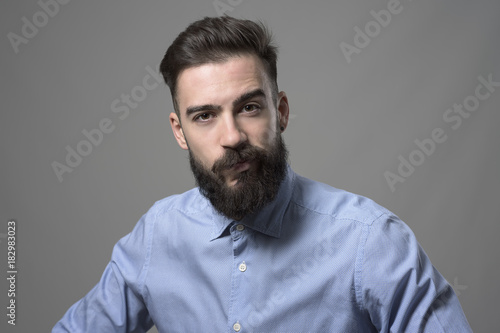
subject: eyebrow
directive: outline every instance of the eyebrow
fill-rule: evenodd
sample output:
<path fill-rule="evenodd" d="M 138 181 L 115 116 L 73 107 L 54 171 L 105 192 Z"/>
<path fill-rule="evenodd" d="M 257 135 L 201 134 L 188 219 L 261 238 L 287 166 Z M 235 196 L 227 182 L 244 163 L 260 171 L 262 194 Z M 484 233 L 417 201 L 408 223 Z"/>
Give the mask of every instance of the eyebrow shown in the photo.
<path fill-rule="evenodd" d="M 233 108 L 237 107 L 240 104 L 250 99 L 257 97 L 266 97 L 265 92 L 260 88 L 256 89 L 243 94 L 232 102 Z M 188 117 L 192 114 L 197 112 L 211 110 L 218 110 L 218 111 L 222 110 L 222 106 L 218 105 L 210 104 L 204 104 L 206 105 L 191 106 L 186 109 L 186 116 Z"/>
<path fill-rule="evenodd" d="M 245 93 L 237 98 L 237 99 L 233 101 L 233 107 L 237 107 L 240 104 L 250 99 L 257 97 L 264 97 L 265 99 L 266 95 L 265 93 L 262 89 L 258 88 L 249 92 Z"/>

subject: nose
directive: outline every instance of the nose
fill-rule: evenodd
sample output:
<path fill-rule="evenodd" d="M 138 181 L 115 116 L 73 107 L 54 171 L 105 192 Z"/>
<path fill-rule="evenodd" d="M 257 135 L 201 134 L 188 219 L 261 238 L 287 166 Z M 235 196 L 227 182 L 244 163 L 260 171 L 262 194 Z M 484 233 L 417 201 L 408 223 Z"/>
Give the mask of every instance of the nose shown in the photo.
<path fill-rule="evenodd" d="M 227 148 L 235 149 L 240 145 L 247 140 L 247 136 L 245 132 L 241 128 L 234 116 L 229 116 L 224 119 L 221 125 L 221 130 L 220 143 L 222 147 Z"/>

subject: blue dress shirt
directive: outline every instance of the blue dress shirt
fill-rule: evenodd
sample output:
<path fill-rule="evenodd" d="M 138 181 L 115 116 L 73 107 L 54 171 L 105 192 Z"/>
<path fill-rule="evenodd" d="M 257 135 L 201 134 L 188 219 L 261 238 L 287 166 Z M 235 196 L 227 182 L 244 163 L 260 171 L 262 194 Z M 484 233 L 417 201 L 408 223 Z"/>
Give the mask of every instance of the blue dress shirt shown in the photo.
<path fill-rule="evenodd" d="M 160 332 L 459 332 L 472 332 L 452 288 L 433 266 L 408 227 L 395 215 L 368 199 L 301 177 L 288 168 L 287 176 L 275 200 L 258 213 L 235 221 L 219 215 L 196 188 L 180 195 L 171 196 L 156 203 L 140 220 L 132 232 L 118 242 L 100 281 L 85 297 L 72 306 L 54 328 L 52 332 L 146 332 L 154 323 Z"/>

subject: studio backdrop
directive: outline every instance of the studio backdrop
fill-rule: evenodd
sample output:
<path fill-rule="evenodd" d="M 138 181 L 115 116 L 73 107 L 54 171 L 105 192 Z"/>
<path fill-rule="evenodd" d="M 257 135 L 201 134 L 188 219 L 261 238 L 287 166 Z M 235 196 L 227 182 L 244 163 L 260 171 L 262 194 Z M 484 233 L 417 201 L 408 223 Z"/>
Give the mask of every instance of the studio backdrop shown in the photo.
<path fill-rule="evenodd" d="M 48 332 L 72 304 L 85 295 L 98 281 L 109 260 L 114 243 L 127 234 L 154 202 L 170 195 L 183 192 L 195 186 L 186 153 L 178 147 L 171 132 L 168 116 L 173 109 L 169 91 L 158 73 L 158 65 L 171 42 L 189 23 L 207 16 L 231 15 L 236 17 L 263 20 L 273 32 L 280 51 L 278 66 L 278 87 L 288 94 L 291 111 L 289 125 L 283 137 L 290 150 L 290 165 L 298 174 L 369 197 L 394 212 L 408 224 L 435 266 L 453 286 L 474 332 L 498 332 L 500 265 L 498 239 L 500 232 L 500 38 L 500 3 L 496 0 L 341 0 L 241 0 L 135 1 L 3 0 L 0 6 L 1 48 L 1 129 L 0 266 L 1 332 Z"/>

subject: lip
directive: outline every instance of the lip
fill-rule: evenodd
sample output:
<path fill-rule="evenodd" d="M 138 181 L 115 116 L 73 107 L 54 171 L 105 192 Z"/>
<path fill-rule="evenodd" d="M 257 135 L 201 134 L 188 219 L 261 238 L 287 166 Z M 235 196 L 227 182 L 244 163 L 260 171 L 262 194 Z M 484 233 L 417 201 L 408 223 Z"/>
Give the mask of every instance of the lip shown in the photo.
<path fill-rule="evenodd" d="M 231 168 L 233 171 L 240 172 L 245 171 L 249 169 L 252 161 L 244 160 L 233 165 L 233 167 Z"/>

